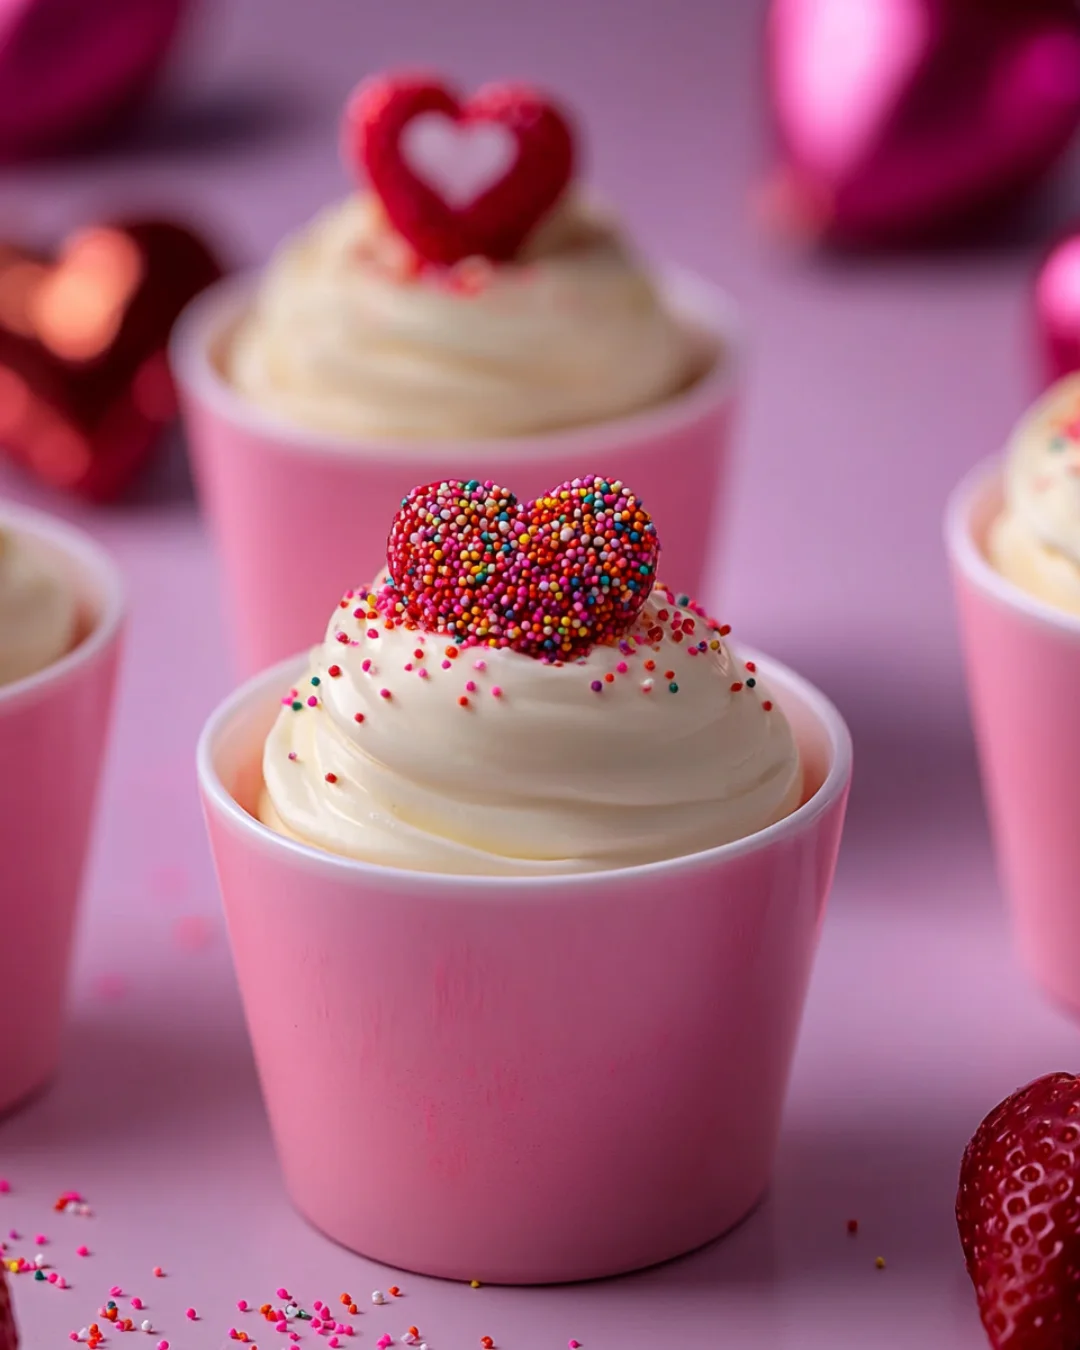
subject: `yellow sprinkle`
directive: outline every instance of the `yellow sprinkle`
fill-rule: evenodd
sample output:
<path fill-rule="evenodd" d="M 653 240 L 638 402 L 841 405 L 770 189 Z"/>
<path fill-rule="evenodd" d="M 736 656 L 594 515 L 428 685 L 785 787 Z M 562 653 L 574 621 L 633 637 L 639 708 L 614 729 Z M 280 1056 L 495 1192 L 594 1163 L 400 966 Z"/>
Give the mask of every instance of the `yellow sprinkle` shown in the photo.
<path fill-rule="evenodd" d="M 885 1268 L 886 1264 L 884 1257 L 878 1256 L 875 1261 L 876 1268 L 880 1270 Z"/>
<path fill-rule="evenodd" d="M 481 1281 L 475 1280 L 470 1281 L 470 1288 L 477 1289 L 481 1287 Z"/>

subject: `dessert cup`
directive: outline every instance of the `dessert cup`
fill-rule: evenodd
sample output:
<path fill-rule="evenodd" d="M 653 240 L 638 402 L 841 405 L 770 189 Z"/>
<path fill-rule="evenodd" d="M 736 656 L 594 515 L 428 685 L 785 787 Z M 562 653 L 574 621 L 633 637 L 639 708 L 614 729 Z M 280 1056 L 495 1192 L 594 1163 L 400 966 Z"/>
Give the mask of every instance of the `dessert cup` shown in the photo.
<path fill-rule="evenodd" d="M 988 531 L 1004 507 L 1003 464 L 995 460 L 977 467 L 956 489 L 946 511 L 946 536 L 958 608 L 972 714 L 998 862 L 1022 959 L 1036 981 L 1057 999 L 1080 1011 L 1080 646 L 1080 619 L 1037 600 L 1001 576 L 986 558 Z"/>
<path fill-rule="evenodd" d="M 467 441 L 357 440 L 305 430 L 264 412 L 232 388 L 222 373 L 222 354 L 256 291 L 253 277 L 230 278 L 212 287 L 190 305 L 174 331 L 171 353 L 200 495 L 221 560 L 226 617 L 239 670 L 245 677 L 298 651 L 325 623 L 345 584 L 364 584 L 385 565 L 386 525 L 415 484 L 447 478 L 492 478 L 526 501 L 585 471 L 628 482 L 645 504 L 665 541 L 664 573 L 704 597 L 715 511 L 724 498 L 739 354 L 738 327 L 731 302 L 707 282 L 681 273 L 670 275 L 663 292 L 668 305 L 721 350 L 718 361 L 686 391 L 646 411 L 583 428 L 526 437 Z"/>
<path fill-rule="evenodd" d="M 304 668 L 296 658 L 248 682 L 213 714 L 198 745 L 199 780 L 248 1024 L 286 1186 L 300 1212 L 337 1242 L 390 1265 L 450 1279 L 525 1284 L 571 1281 L 622 1273 L 675 1257 L 720 1236 L 754 1207 L 768 1186 L 791 1059 L 841 834 L 851 768 L 850 736 L 839 714 L 821 694 L 783 666 L 760 658 L 762 675 L 792 723 L 806 765 L 807 799 L 791 816 L 741 841 L 683 858 L 620 870 L 545 877 L 450 876 L 388 869 L 319 851 L 270 831 L 252 815 L 260 788 L 262 747 L 286 689 Z"/>
<path fill-rule="evenodd" d="M 52 557 L 80 596 L 80 633 L 76 646 L 65 656 L 32 675 L 0 687 L 0 941 L 0 1113 L 46 1084 L 58 1062 L 70 953 L 98 780 L 103 760 L 121 640 L 124 599 L 121 577 L 107 555 L 82 532 L 42 514 L 1 504 L 0 525 L 34 538 Z"/>

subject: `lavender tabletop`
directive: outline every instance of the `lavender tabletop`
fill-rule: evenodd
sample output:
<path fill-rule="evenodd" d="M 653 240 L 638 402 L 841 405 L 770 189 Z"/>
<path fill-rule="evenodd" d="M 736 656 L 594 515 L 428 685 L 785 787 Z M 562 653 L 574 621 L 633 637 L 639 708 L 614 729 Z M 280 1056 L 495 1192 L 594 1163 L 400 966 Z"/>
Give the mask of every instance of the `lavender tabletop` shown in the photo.
<path fill-rule="evenodd" d="M 134 611 L 77 961 L 73 1018 L 62 1075 L 46 1096 L 0 1125 L 0 1231 L 13 1255 L 43 1253 L 71 1288 L 14 1276 L 15 1306 L 30 1350 L 61 1346 L 120 1288 L 121 1315 L 148 1320 L 174 1350 L 224 1347 L 234 1326 L 264 1348 L 283 1338 L 237 1300 L 259 1307 L 284 1286 L 306 1303 L 353 1294 L 362 1346 L 416 1325 L 432 1350 L 468 1350 L 489 1335 L 502 1350 L 626 1350 L 697 1345 L 749 1350 L 903 1349 L 935 1345 L 971 1350 L 984 1345 L 959 1252 L 951 1210 L 962 1146 L 985 1111 L 1021 1081 L 1077 1063 L 1076 1028 L 1032 989 L 1012 956 L 979 794 L 939 526 L 946 492 L 971 464 L 995 450 L 1035 387 L 1027 299 L 1040 231 L 975 251 L 843 263 L 786 256 L 756 226 L 750 204 L 767 159 L 759 59 L 761 6 L 737 0 L 598 0 L 530 5 L 484 0 L 456 7 L 423 0 L 221 0 L 196 16 L 155 116 L 121 145 L 89 157 L 3 172 L 0 190 L 6 229 L 49 235 L 118 210 L 156 208 L 196 218 L 241 264 L 263 261 L 279 238 L 348 186 L 337 157 L 336 122 L 343 98 L 359 76 L 391 64 L 432 62 L 468 84 L 519 72 L 558 89 L 588 126 L 592 178 L 622 209 L 646 251 L 694 268 L 730 290 L 748 313 L 752 358 L 742 421 L 735 506 L 709 604 L 745 640 L 793 664 L 835 698 L 856 735 L 856 777 L 849 827 L 798 1053 L 775 1185 L 766 1204 L 727 1240 L 667 1267 L 615 1282 L 544 1290 L 476 1289 L 401 1275 L 337 1249 L 295 1215 L 282 1193 L 246 1039 L 194 783 L 193 745 L 204 718 L 231 684 L 214 563 L 177 444 L 129 504 L 85 509 L 0 471 L 0 492 L 76 519 L 115 552 L 129 579 Z M 70 1188 L 86 1196 L 93 1217 L 54 1213 L 53 1201 Z M 370 1295 L 395 1283 L 403 1296 L 376 1307 Z"/>

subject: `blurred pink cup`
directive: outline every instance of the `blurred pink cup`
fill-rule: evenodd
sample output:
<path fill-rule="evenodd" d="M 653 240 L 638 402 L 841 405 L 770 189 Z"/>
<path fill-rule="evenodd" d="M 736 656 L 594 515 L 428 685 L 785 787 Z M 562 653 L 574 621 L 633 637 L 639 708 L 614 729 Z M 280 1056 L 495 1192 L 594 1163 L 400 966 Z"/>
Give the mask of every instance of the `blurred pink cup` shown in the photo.
<path fill-rule="evenodd" d="M 956 488 L 947 509 L 946 534 L 958 607 L 973 719 L 998 861 L 1022 958 L 1037 981 L 1056 998 L 1080 1011 L 1080 619 L 1039 601 L 1003 578 L 986 559 L 987 532 L 1003 507 L 1003 465 L 995 462 L 981 465 Z"/>
<path fill-rule="evenodd" d="M 105 553 L 81 531 L 42 514 L 1 504 L 0 525 L 34 539 L 55 561 L 81 599 L 81 637 L 65 657 L 34 674 L 0 688 L 0 1113 L 44 1085 L 57 1067 L 76 910 L 110 717 L 124 611 L 124 590 L 118 571 Z"/>
<path fill-rule="evenodd" d="M 304 648 L 321 632 L 345 585 L 367 583 L 385 564 L 387 530 L 405 495 L 416 485 L 445 478 L 492 478 L 526 501 L 567 480 L 590 472 L 624 480 L 645 503 L 664 543 L 664 574 L 704 599 L 715 511 L 726 489 L 729 440 L 739 358 L 738 328 L 731 302 L 709 283 L 678 273 L 666 285 L 669 305 L 722 350 L 715 366 L 684 393 L 642 413 L 584 428 L 522 438 L 466 441 L 356 440 L 305 430 L 264 412 L 233 389 L 222 373 L 222 359 L 237 324 L 252 302 L 256 283 L 251 277 L 229 278 L 208 289 L 186 311 L 175 329 L 171 354 L 200 493 L 222 565 L 226 619 L 241 674 L 247 676 Z"/>
<path fill-rule="evenodd" d="M 795 728 L 807 768 L 807 798 L 795 814 L 745 840 L 680 859 L 617 871 L 541 878 L 459 877 L 397 871 L 332 855 L 280 837 L 255 820 L 263 740 L 302 662 L 289 661 L 247 683 L 212 715 L 198 746 L 199 779 L 246 1015 L 285 1183 L 296 1205 L 317 1227 L 348 1247 L 390 1265 L 449 1279 L 544 1284 L 613 1275 L 669 1259 L 718 1237 L 754 1208 L 768 1185 L 795 1041 L 840 840 L 851 769 L 850 737 L 839 713 L 819 692 L 781 665 L 756 658 Z"/>

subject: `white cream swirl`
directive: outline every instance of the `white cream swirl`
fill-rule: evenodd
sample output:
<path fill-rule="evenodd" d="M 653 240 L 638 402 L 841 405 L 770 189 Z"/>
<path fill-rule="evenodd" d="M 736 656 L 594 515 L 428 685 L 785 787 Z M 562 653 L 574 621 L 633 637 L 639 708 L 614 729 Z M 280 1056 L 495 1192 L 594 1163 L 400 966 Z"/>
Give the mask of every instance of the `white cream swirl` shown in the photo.
<path fill-rule="evenodd" d="M 750 667 L 739 661 L 701 609 L 657 586 L 630 636 L 616 646 L 597 647 L 581 660 L 549 664 L 507 649 L 465 648 L 378 615 L 368 591 L 345 598 L 300 685 L 290 692 L 264 746 L 262 821 L 279 832 L 332 852 L 387 866 L 440 873 L 522 875 L 591 872 L 677 857 L 740 839 L 787 815 L 801 802 L 802 770 L 791 728 Z"/>
<path fill-rule="evenodd" d="M 989 554 L 993 565 L 1003 576 L 1036 598 L 1080 616 L 1080 375 L 1070 375 L 1053 386 L 1020 421 L 1009 443 L 1006 470 L 1006 508 L 990 531 Z"/>
<path fill-rule="evenodd" d="M 652 284 L 609 221 L 575 197 L 568 198 L 537 230 L 516 263 L 492 266 L 472 259 L 449 272 L 417 271 L 402 240 L 393 232 L 375 198 L 356 196 L 324 212 L 272 259 L 251 312 L 234 337 L 226 370 L 236 388 L 259 407 L 306 428 L 349 436 L 435 439 L 512 437 L 595 423 L 652 406 L 686 387 L 718 354 L 703 351 L 702 339 L 667 312 Z"/>
<path fill-rule="evenodd" d="M 73 645 L 76 637 L 77 608 L 74 594 L 32 540 L 0 527 L 0 687 L 40 671 L 67 653 Z"/>

